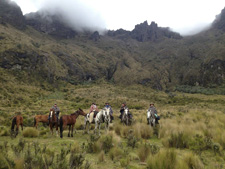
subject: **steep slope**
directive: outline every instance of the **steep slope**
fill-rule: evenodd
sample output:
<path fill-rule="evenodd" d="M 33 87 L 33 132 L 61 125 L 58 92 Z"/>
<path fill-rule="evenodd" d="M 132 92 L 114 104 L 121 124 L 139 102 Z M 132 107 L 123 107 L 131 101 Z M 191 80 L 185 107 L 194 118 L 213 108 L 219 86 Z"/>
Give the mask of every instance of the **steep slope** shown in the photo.
<path fill-rule="evenodd" d="M 224 86 L 225 66 L 225 48 L 224 44 L 225 40 L 224 23 L 224 9 L 219 17 L 214 23 L 211 29 L 194 36 L 182 38 L 179 34 L 172 32 L 167 28 L 158 27 L 156 23 L 152 22 L 149 26 L 147 22 L 136 25 L 134 31 L 126 31 L 121 29 L 116 31 L 109 31 L 105 36 L 101 35 L 97 32 L 91 32 L 87 31 L 82 33 L 72 29 L 60 20 L 60 15 L 43 17 L 38 13 L 33 13 L 26 16 L 25 21 L 26 25 L 24 29 L 16 29 L 9 19 L 9 23 L 4 20 L 4 24 L 0 24 L 0 66 L 6 71 L 11 73 L 25 81 L 37 80 L 41 83 L 45 81 L 56 84 L 61 80 L 73 83 L 77 83 L 104 78 L 109 81 L 119 84 L 130 84 L 137 83 L 150 86 L 160 90 L 173 87 L 177 85 L 198 85 L 206 87 L 219 86 Z M 17 13 L 21 12 L 20 8 L 16 8 Z M 1 12 L 2 18 L 6 18 L 4 13 Z M 51 22 L 46 21 L 51 20 Z"/>

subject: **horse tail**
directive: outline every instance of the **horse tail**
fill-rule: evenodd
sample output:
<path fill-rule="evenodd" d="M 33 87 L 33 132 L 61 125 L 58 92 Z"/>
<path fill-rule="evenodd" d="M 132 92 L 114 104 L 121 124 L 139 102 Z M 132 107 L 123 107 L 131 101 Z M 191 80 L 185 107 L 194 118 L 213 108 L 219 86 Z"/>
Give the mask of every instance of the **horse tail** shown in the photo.
<path fill-rule="evenodd" d="M 14 117 L 12 121 L 12 123 L 11 130 L 14 131 L 14 128 L 16 124 L 16 117 Z"/>
<path fill-rule="evenodd" d="M 62 139 L 63 135 L 63 120 L 61 116 L 60 118 L 60 136 Z"/>
<path fill-rule="evenodd" d="M 34 128 L 36 125 L 36 117 L 34 117 Z"/>

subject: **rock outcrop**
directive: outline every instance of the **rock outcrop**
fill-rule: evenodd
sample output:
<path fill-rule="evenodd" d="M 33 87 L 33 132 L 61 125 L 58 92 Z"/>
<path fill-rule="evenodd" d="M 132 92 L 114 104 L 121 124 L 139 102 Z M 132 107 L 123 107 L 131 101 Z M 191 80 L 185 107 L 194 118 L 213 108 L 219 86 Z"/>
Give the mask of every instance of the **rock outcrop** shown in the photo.
<path fill-rule="evenodd" d="M 7 23 L 17 28 L 18 29 L 24 29 L 26 26 L 24 17 L 20 8 L 16 3 L 9 0 L 0 0 L 0 22 L 1 24 L 5 24 Z"/>
<path fill-rule="evenodd" d="M 46 12 L 42 11 L 43 12 L 39 11 L 41 12 L 31 13 L 26 15 L 25 14 L 26 24 L 31 26 L 35 29 L 41 32 L 43 32 L 47 34 L 62 38 L 68 38 L 66 39 L 73 38 L 77 35 L 77 34 L 78 33 L 66 25 L 66 24 L 62 22 L 63 19 L 59 16 L 61 15 L 51 15 Z"/>
<path fill-rule="evenodd" d="M 140 24 L 136 25 L 134 30 L 131 33 L 131 37 L 141 42 L 150 41 L 154 41 L 162 39 L 166 37 L 169 38 L 177 39 L 181 39 L 182 37 L 177 33 L 170 31 L 169 28 L 165 28 L 159 27 L 158 26 L 155 22 L 152 22 L 149 26 L 146 20 L 145 22 Z"/>
<path fill-rule="evenodd" d="M 159 27 L 158 26 L 155 22 L 152 22 L 149 26 L 147 21 L 146 21 L 142 23 L 135 26 L 135 27 L 132 31 L 128 31 L 121 29 L 114 31 L 108 31 L 108 36 L 117 37 L 121 39 L 129 38 L 129 37 L 134 39 L 140 42 L 152 41 L 161 40 L 165 38 L 180 39 L 183 37 L 178 33 L 172 32 L 169 28 L 165 28 Z"/>
<path fill-rule="evenodd" d="M 216 20 L 214 21 L 213 26 L 214 27 L 218 29 L 220 29 L 224 31 L 225 31 L 225 8 L 224 8 L 219 15 L 216 16 Z"/>
<path fill-rule="evenodd" d="M 88 38 L 94 41 L 98 41 L 100 38 L 99 32 L 97 31 L 96 31 L 92 34 L 90 34 L 92 35 Z"/>

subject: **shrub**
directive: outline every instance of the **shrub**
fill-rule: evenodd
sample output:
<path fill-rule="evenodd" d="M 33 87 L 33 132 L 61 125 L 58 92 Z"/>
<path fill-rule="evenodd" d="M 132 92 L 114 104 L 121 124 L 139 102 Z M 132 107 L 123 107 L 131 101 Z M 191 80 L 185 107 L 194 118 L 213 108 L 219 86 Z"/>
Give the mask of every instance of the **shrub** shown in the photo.
<path fill-rule="evenodd" d="M 190 136 L 189 136 L 183 132 L 178 132 L 180 133 L 172 133 L 169 139 L 168 140 L 168 145 L 169 147 L 180 148 L 188 148 L 189 146 L 189 140 Z"/>
<path fill-rule="evenodd" d="M 159 153 L 154 156 L 150 156 L 147 162 L 147 168 L 150 169 L 174 169 L 176 165 L 176 160 L 177 156 L 174 150 L 163 150 L 165 151 L 160 151 Z"/>
<path fill-rule="evenodd" d="M 138 150 L 138 153 L 139 159 L 141 162 L 145 162 L 145 161 L 151 153 L 153 155 L 158 153 L 160 149 L 159 146 L 158 146 L 154 144 L 148 144 L 144 143 L 146 144 L 142 145 L 141 146 Z"/>
<path fill-rule="evenodd" d="M 130 160 L 127 156 L 127 158 L 124 158 L 120 160 L 120 163 L 121 167 L 126 168 L 128 168 L 129 163 L 130 165 Z"/>
<path fill-rule="evenodd" d="M 34 138 L 32 137 L 38 137 L 39 133 L 37 129 L 36 131 L 36 129 L 31 127 L 29 127 L 25 128 L 25 130 L 23 132 L 23 136 L 26 137 Z"/>
<path fill-rule="evenodd" d="M 152 137 L 153 135 L 153 128 L 151 128 L 147 125 L 143 125 L 141 131 L 140 129 L 141 138 L 146 139 L 148 139 Z"/>
<path fill-rule="evenodd" d="M 213 143 L 212 148 L 216 156 L 217 152 L 219 154 L 221 154 L 222 147 L 221 146 L 219 143 Z"/>
<path fill-rule="evenodd" d="M 190 153 L 186 155 L 185 156 L 184 160 L 188 167 L 188 168 L 199 169 L 203 169 L 204 167 L 204 166 L 201 161 L 197 155 L 192 155 L 194 154 Z"/>
<path fill-rule="evenodd" d="M 105 161 L 105 155 L 104 151 L 101 151 L 98 156 L 98 162 L 100 162 L 100 163 Z"/>
<path fill-rule="evenodd" d="M 103 149 L 105 153 L 108 153 L 113 146 L 112 141 L 112 136 L 110 135 L 105 135 L 107 136 L 103 136 L 100 141 L 101 141 L 102 145 L 102 149 Z"/>
<path fill-rule="evenodd" d="M 112 148 L 109 152 L 109 156 L 112 161 L 116 160 L 114 159 L 119 159 L 123 156 L 123 152 L 122 149 L 116 147 Z"/>
<path fill-rule="evenodd" d="M 127 146 L 129 146 L 133 148 L 135 148 L 136 147 L 138 142 L 138 138 L 134 135 L 133 130 L 131 130 L 130 129 L 129 134 L 127 137 Z"/>
<path fill-rule="evenodd" d="M 74 169 L 79 168 L 81 167 L 85 159 L 83 155 L 84 154 L 76 153 L 72 153 L 71 151 L 70 160 L 69 158 L 69 163 L 70 169 Z"/>
<path fill-rule="evenodd" d="M 3 128 L 1 132 L 0 131 L 0 136 L 10 136 L 10 133 L 8 129 L 7 128 Z"/>
<path fill-rule="evenodd" d="M 145 161 L 148 157 L 150 153 L 150 147 L 146 144 L 143 145 L 139 148 L 137 153 L 141 162 L 145 162 Z"/>

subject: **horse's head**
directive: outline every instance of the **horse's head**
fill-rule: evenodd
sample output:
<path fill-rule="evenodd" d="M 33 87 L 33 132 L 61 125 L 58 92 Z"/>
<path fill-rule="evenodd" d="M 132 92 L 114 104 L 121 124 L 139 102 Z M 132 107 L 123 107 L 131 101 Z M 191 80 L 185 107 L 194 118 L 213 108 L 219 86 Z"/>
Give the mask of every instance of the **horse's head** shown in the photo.
<path fill-rule="evenodd" d="M 106 121 L 110 121 L 110 108 L 104 108 L 103 110 L 104 112 L 103 113 L 105 120 Z"/>
<path fill-rule="evenodd" d="M 80 107 L 77 111 L 78 114 L 84 116 L 86 116 L 86 114 Z"/>
<path fill-rule="evenodd" d="M 129 112 L 128 108 L 125 108 L 124 110 L 124 114 L 127 115 L 128 115 L 128 110 Z"/>
<path fill-rule="evenodd" d="M 51 108 L 50 111 L 50 117 L 52 117 L 53 116 L 55 111 L 53 111 L 55 110 Z"/>

